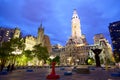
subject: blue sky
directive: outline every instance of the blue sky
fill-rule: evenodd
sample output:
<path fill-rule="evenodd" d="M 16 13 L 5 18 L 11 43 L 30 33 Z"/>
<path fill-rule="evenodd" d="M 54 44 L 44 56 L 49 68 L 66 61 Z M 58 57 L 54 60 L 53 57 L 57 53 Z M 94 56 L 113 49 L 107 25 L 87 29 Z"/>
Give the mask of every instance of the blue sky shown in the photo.
<path fill-rule="evenodd" d="M 108 28 L 109 24 L 109 23 L 120 20 L 120 0 L 0 0 L 0 26 L 15 28 L 17 26 L 21 29 L 24 34 L 30 34 L 36 36 L 37 36 L 37 30 L 41 23 L 42 21 L 43 26 L 45 29 L 45 34 L 47 34 L 50 38 L 52 46 L 54 44 L 60 43 L 58 44 L 64 45 L 71 35 L 71 18 L 73 13 L 73 9 L 76 9 L 80 18 L 81 22 L 81 25 L 82 33 L 85 34 L 87 40 L 89 44 L 93 44 L 93 39 L 94 35 L 99 33 L 103 33 L 110 43 L 111 41 Z"/>

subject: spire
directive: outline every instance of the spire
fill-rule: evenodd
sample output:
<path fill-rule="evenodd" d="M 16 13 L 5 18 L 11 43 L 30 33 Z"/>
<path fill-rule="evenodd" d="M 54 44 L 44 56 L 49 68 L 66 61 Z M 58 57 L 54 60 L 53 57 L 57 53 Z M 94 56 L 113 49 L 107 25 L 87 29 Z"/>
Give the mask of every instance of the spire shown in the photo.
<path fill-rule="evenodd" d="M 42 28 L 42 21 L 41 19 L 40 27 Z"/>
<path fill-rule="evenodd" d="M 40 25 L 38 29 L 40 30 L 44 30 L 42 23 L 42 19 Z"/>

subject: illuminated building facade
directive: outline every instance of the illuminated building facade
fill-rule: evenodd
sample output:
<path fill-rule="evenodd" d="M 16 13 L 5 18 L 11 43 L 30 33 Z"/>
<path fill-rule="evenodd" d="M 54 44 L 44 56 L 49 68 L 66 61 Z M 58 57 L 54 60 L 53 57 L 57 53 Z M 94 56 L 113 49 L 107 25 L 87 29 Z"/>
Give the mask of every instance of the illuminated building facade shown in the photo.
<path fill-rule="evenodd" d="M 79 17 L 76 10 L 74 9 L 72 18 L 71 23 L 72 30 L 72 34 L 68 41 L 67 40 L 66 46 L 60 49 L 61 53 L 60 52 L 61 59 L 61 63 L 62 61 L 63 65 L 67 64 L 65 65 L 72 65 L 81 64 L 85 64 L 85 62 L 88 57 L 89 52 L 90 48 L 93 48 L 91 47 L 87 44 L 87 43 L 85 35 L 82 34 L 81 30 L 81 26 Z"/>
<path fill-rule="evenodd" d="M 29 35 L 25 37 L 25 50 L 33 50 L 34 45 L 36 45 L 36 37 L 32 36 L 33 35 Z"/>
<path fill-rule="evenodd" d="M 72 34 L 66 45 L 66 46 L 73 45 L 74 45 L 74 44 L 78 46 L 85 45 L 87 44 L 87 42 L 85 37 L 86 36 L 82 34 L 81 30 L 81 26 L 79 17 L 77 13 L 76 9 L 74 9 L 72 18 L 71 23 L 72 30 Z"/>
<path fill-rule="evenodd" d="M 112 61 L 112 48 L 110 44 L 107 39 L 106 39 L 102 33 L 94 35 L 94 45 L 95 45 L 99 46 L 100 49 L 102 49 L 102 51 L 99 56 L 100 56 L 100 59 L 104 64 L 109 63 Z"/>

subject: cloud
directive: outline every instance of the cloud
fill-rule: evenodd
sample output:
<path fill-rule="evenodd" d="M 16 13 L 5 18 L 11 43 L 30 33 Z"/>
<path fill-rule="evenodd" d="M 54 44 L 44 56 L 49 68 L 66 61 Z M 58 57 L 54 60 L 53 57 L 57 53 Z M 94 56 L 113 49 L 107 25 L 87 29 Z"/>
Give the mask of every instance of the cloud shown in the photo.
<path fill-rule="evenodd" d="M 119 17 L 120 11 L 119 6 L 120 2 L 119 0 L 115 1 L 116 0 L 105 1 L 107 0 L 56 0 L 58 1 L 54 0 L 0 0 L 0 25 L 6 25 L 12 27 L 19 26 L 22 31 L 26 34 L 37 35 L 37 30 L 39 26 L 41 23 L 42 21 L 43 26 L 45 29 L 45 34 L 49 35 L 50 39 L 52 44 L 61 43 L 63 46 L 65 43 L 71 35 L 71 19 L 73 11 L 73 9 L 75 9 L 76 8 L 81 21 L 81 25 L 82 33 L 85 34 L 87 39 L 90 44 L 93 43 L 93 37 L 95 34 L 102 33 L 110 40 L 108 28 L 109 23 L 120 20 L 120 15 Z"/>
<path fill-rule="evenodd" d="M 50 8 L 51 5 L 49 3 L 42 0 L 36 0 L 32 1 L 34 0 L 28 0 L 30 1 L 26 1 L 25 0 L 24 5 L 22 8 L 22 16 L 27 19 L 31 21 L 32 22 L 40 22 L 42 20 L 47 21 L 47 17 L 48 17 L 52 14 L 52 10 L 50 9 L 51 7 Z"/>

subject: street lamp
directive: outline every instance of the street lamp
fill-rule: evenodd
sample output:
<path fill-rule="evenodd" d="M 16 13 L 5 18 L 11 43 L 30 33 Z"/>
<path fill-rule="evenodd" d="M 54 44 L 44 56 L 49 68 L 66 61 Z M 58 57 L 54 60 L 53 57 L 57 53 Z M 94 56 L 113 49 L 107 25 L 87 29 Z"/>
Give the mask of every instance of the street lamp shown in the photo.
<path fill-rule="evenodd" d="M 76 59 L 76 63 L 78 64 L 75 65 L 79 65 L 79 59 Z"/>

